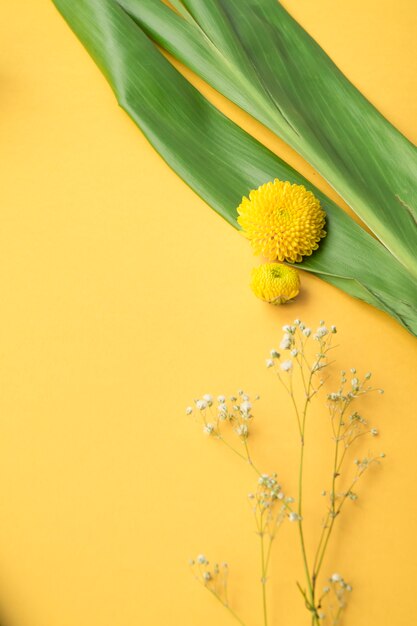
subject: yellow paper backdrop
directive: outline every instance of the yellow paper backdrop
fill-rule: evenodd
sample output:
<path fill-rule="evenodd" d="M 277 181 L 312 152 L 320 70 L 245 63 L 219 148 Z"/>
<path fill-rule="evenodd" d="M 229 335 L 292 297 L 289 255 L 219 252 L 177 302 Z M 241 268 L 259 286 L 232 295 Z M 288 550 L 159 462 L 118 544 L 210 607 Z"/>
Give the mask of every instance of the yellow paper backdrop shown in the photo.
<path fill-rule="evenodd" d="M 0 233 L 0 613 L 3 626 L 228 626 L 232 620 L 192 578 L 186 562 L 200 552 L 231 563 L 231 600 L 250 625 L 261 625 L 257 538 L 245 499 L 254 482 L 250 470 L 202 434 L 199 427 L 184 415 L 184 406 L 205 391 L 231 393 L 238 388 L 261 394 L 254 441 L 256 461 L 267 471 L 277 470 L 288 493 L 296 493 L 296 433 L 288 405 L 264 365 L 269 349 L 276 346 L 281 325 L 299 316 L 314 325 L 321 318 L 340 327 L 339 364 L 372 371 L 387 394 L 368 401 L 365 408 L 383 434 L 374 447 L 388 453 L 385 466 L 366 477 L 358 501 L 344 513 L 323 571 L 340 571 L 355 587 L 346 623 L 352 626 L 407 626 L 417 619 L 415 596 L 416 566 L 416 341 L 391 319 L 309 275 L 302 275 L 303 293 L 293 305 L 273 309 L 253 298 L 248 288 L 248 274 L 255 261 L 246 242 L 173 174 L 117 105 L 107 83 L 49 1 L 3 2 L 0 7 L 1 228 Z M 348 75 L 396 126 L 415 142 L 417 107 L 414 0 L 285 0 L 285 4 Z M 270 595 L 272 626 L 300 626 L 310 623 L 294 583 L 302 574 L 295 527 L 287 523 L 275 550 Z M 307 539 L 318 529 L 324 505 L 319 496 L 329 470 L 327 416 L 316 411 L 308 434 L 316 443 L 308 455 L 309 493 L 305 515 L 310 517 Z M 329 193 L 328 186 L 277 139 L 209 91 L 216 102 Z"/>

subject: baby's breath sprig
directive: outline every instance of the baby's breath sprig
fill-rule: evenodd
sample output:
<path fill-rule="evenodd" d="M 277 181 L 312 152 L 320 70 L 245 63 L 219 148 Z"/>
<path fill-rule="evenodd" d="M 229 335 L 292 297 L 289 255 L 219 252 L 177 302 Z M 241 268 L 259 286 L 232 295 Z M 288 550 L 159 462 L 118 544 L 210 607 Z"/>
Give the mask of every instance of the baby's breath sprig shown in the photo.
<path fill-rule="evenodd" d="M 236 396 L 232 396 L 228 399 L 223 395 L 217 396 L 217 403 L 209 393 L 194 401 L 195 409 L 191 406 L 187 407 L 186 414 L 191 415 L 196 413 L 203 426 L 203 432 L 213 438 L 219 440 L 250 466 L 258 477 L 256 491 L 248 496 L 254 515 L 258 535 L 260 539 L 261 565 L 261 575 L 260 579 L 262 588 L 264 626 L 268 625 L 267 590 L 268 573 L 272 548 L 278 530 L 285 518 L 295 522 L 299 517 L 293 510 L 291 506 L 293 498 L 284 495 L 281 486 L 278 482 L 276 472 L 270 475 L 260 472 L 253 462 L 248 443 L 248 438 L 250 434 L 251 423 L 254 418 L 252 410 L 253 406 L 250 397 L 243 390 L 239 390 Z M 240 623 L 243 623 L 223 600 L 210 584 L 206 586 L 229 610 Z M 206 582 L 217 580 L 211 571 L 205 569 Z M 240 441 L 240 447 L 236 447 L 233 439 Z M 260 400 L 257 395 L 254 400 Z M 225 432 L 227 427 L 229 432 Z"/>
<path fill-rule="evenodd" d="M 322 594 L 318 601 L 318 606 L 320 610 L 325 599 L 328 600 L 328 608 L 327 613 L 319 610 L 318 615 L 320 622 L 324 623 L 325 619 L 332 626 L 339 626 L 344 611 L 347 605 L 347 600 L 352 590 L 351 584 L 346 583 L 341 574 L 335 573 L 328 579 L 328 583 L 323 589 Z"/>
<path fill-rule="evenodd" d="M 270 474 L 262 474 L 258 479 L 257 489 L 255 493 L 250 493 L 248 496 L 254 516 L 258 535 L 260 540 L 261 562 L 261 579 L 263 604 L 264 624 L 268 624 L 268 612 L 266 591 L 271 553 L 273 544 L 278 530 L 285 518 L 288 517 L 291 521 L 295 521 L 297 515 L 292 509 L 291 505 L 294 500 L 283 493 L 282 488 L 277 479 L 277 473 Z"/>
<path fill-rule="evenodd" d="M 267 367 L 273 369 L 282 385 L 289 395 L 295 411 L 300 439 L 300 453 L 298 499 L 298 522 L 301 548 L 307 585 L 307 591 L 298 585 L 308 609 L 312 615 L 312 625 L 318 624 L 321 617 L 319 609 L 320 603 L 317 599 L 317 582 L 323 563 L 336 518 L 340 515 L 346 500 L 356 500 L 358 496 L 354 490 L 359 480 L 369 467 L 384 457 L 384 453 L 377 456 L 371 456 L 356 461 L 356 470 L 343 491 L 337 489 L 349 448 L 360 438 L 367 435 L 373 437 L 378 436 L 378 430 L 369 426 L 367 421 L 356 411 L 352 410 L 352 406 L 358 398 L 372 392 L 384 393 L 382 389 L 374 388 L 369 382 L 372 376 L 368 371 L 361 381 L 355 368 L 351 368 L 349 377 L 345 371 L 341 371 L 339 388 L 327 395 L 333 439 L 335 448 L 330 490 L 322 492 L 329 496 L 329 505 L 313 560 L 313 566 L 310 567 L 304 538 L 302 509 L 303 501 L 304 455 L 307 415 L 312 399 L 316 396 L 327 380 L 324 376 L 324 370 L 330 365 L 329 354 L 334 348 L 333 339 L 337 332 L 336 325 L 327 328 L 323 320 L 314 332 L 300 320 L 295 320 L 293 324 L 284 326 L 282 339 L 279 346 L 283 356 L 276 350 L 271 351 L 271 358 L 266 361 Z M 294 391 L 294 378 L 298 371 L 305 394 L 301 402 L 296 397 Z"/>
<path fill-rule="evenodd" d="M 336 519 L 340 514 L 344 505 L 347 500 L 355 501 L 359 497 L 355 490 L 359 480 L 372 464 L 377 463 L 385 457 L 384 453 L 374 456 L 363 457 L 354 461 L 354 471 L 349 473 L 347 477 L 347 486 L 341 490 L 336 489 L 341 479 L 348 451 L 359 439 L 365 436 L 377 437 L 379 433 L 377 429 L 370 426 L 365 418 L 357 411 L 353 409 L 353 405 L 359 397 L 375 391 L 382 393 L 381 389 L 374 388 L 369 382 L 372 376 L 370 372 L 366 373 L 362 381 L 358 376 L 356 369 L 352 367 L 349 377 L 345 371 L 341 371 L 339 388 L 334 392 L 328 393 L 327 398 L 334 443 L 334 459 L 331 480 L 331 486 L 328 492 L 329 503 L 327 514 L 323 523 L 322 530 L 314 558 L 312 578 L 313 592 L 314 596 L 318 577 L 323 563 L 326 550 Z"/>
<path fill-rule="evenodd" d="M 257 489 L 249 495 L 249 502 L 254 515 L 257 532 L 260 539 L 263 625 L 269 625 L 266 587 L 272 547 L 279 527 L 286 518 L 298 527 L 306 583 L 306 587 L 296 582 L 311 617 L 311 626 L 338 626 L 346 605 L 347 598 L 352 589 L 339 574 L 333 574 L 327 581 L 322 593 L 318 593 L 318 582 L 334 526 L 346 503 L 356 501 L 358 483 L 371 466 L 378 464 L 385 457 L 385 453 L 358 455 L 352 460 L 351 452 L 364 437 L 375 439 L 380 433 L 356 407 L 358 400 L 372 392 L 384 393 L 370 383 L 372 376 L 370 371 L 361 377 L 354 367 L 348 372 L 342 370 L 336 390 L 327 393 L 326 402 L 330 420 L 330 435 L 334 445 L 329 486 L 321 492 L 326 497 L 327 505 L 315 551 L 311 555 L 307 549 L 304 534 L 303 494 L 304 490 L 304 451 L 306 444 L 308 414 L 311 404 L 327 381 L 326 369 L 334 362 L 329 357 L 335 346 L 333 341 L 338 329 L 334 326 L 327 327 L 322 320 L 314 331 L 297 318 L 292 324 L 283 326 L 279 349 L 272 349 L 265 366 L 272 370 L 289 396 L 295 413 L 300 446 L 297 500 L 285 495 L 276 474 L 263 474 L 255 467 L 248 442 L 254 417 L 250 397 L 241 390 L 233 397 L 218 396 L 216 403 L 209 393 L 194 401 L 195 406 L 186 408 L 187 415 L 197 414 L 205 434 L 223 443 L 250 466 L 257 476 Z M 224 605 L 242 626 L 242 619 L 230 608 L 227 599 L 227 574 L 216 565 L 210 569 L 207 560 L 200 555 L 192 564 L 194 571 L 198 567 L 197 579 Z M 324 602 L 328 608 L 323 611 Z"/>
<path fill-rule="evenodd" d="M 250 396 L 240 389 L 236 395 L 228 398 L 224 395 L 218 395 L 215 402 L 212 395 L 206 393 L 202 398 L 194 400 L 195 410 L 191 405 L 185 410 L 187 415 L 196 414 L 202 424 L 204 433 L 220 441 L 251 466 L 260 474 L 254 465 L 249 448 L 248 440 L 253 419 L 253 405 Z M 259 396 L 255 396 L 254 401 L 259 400 Z"/>
<path fill-rule="evenodd" d="M 228 563 L 224 562 L 220 564 L 216 563 L 212 566 L 204 554 L 200 554 L 189 562 L 194 578 L 208 590 L 223 606 L 241 626 L 245 626 L 244 622 L 229 604 L 228 595 L 228 584 L 229 568 Z"/>

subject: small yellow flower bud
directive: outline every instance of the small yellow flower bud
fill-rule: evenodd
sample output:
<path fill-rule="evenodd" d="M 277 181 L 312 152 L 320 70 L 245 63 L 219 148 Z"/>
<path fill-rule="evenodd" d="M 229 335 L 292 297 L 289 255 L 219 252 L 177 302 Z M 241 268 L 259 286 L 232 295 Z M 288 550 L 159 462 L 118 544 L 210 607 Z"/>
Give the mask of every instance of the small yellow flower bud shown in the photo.
<path fill-rule="evenodd" d="M 251 285 L 252 292 L 259 298 L 274 305 L 282 304 L 298 296 L 300 285 L 299 273 L 294 268 L 278 263 L 267 263 L 257 267 L 252 270 Z"/>

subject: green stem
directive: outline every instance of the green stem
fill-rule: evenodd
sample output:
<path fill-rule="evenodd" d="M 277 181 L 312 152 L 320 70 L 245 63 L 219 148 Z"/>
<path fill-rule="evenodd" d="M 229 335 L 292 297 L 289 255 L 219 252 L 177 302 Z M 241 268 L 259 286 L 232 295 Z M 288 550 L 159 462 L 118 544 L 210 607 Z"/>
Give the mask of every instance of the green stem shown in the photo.
<path fill-rule="evenodd" d="M 244 444 L 246 453 L 247 461 L 249 464 L 254 470 L 258 476 L 261 476 L 261 473 L 255 465 L 251 457 L 248 444 L 246 439 L 244 439 Z"/>
<path fill-rule="evenodd" d="M 335 492 L 336 490 L 336 479 L 340 472 L 342 464 L 346 454 L 346 447 L 343 452 L 342 457 L 339 461 L 339 445 L 340 437 L 344 416 L 349 404 L 348 402 L 344 407 L 339 416 L 339 421 L 335 438 L 335 450 L 333 466 L 332 483 L 330 496 L 331 500 L 331 508 L 328 514 L 321 534 L 319 543 L 316 552 L 314 560 L 312 577 L 313 589 L 313 599 L 315 603 L 316 584 L 321 568 L 336 518 L 340 512 L 341 505 L 336 512 L 335 504 L 336 498 Z"/>
<path fill-rule="evenodd" d="M 311 576 L 310 575 L 307 556 L 303 529 L 302 510 L 303 484 L 304 462 L 305 432 L 306 419 L 313 372 L 310 370 L 304 407 L 301 421 L 298 412 L 293 395 L 292 396 L 294 404 L 296 408 L 298 423 L 299 421 L 301 439 L 300 460 L 299 469 L 298 492 L 298 523 L 301 547 L 302 555 L 304 566 L 307 584 L 309 592 L 312 609 L 314 609 L 313 616 L 315 620 L 315 614 L 314 595 Z"/>
<path fill-rule="evenodd" d="M 206 587 L 210 592 L 220 603 L 234 618 L 241 626 L 246 626 L 245 622 L 238 616 L 232 608 L 221 599 L 221 597 L 212 590 Z"/>
<path fill-rule="evenodd" d="M 264 542 L 265 534 L 263 524 L 261 523 L 260 537 L 261 543 L 261 572 L 262 576 L 261 580 L 262 584 L 263 613 L 263 620 L 264 626 L 268 626 L 267 598 L 266 595 L 267 569 L 266 565 L 265 550 Z"/>

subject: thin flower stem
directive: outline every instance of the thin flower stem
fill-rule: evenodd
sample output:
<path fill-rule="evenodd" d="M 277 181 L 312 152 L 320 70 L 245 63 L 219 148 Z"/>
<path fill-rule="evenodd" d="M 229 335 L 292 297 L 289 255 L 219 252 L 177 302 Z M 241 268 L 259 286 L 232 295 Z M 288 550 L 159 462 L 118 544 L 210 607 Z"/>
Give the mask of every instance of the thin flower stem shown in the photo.
<path fill-rule="evenodd" d="M 312 626 L 319 625 L 317 610 L 315 600 L 315 584 L 314 571 L 310 574 L 303 530 L 303 520 L 302 516 L 303 506 L 303 494 L 304 460 L 305 436 L 307 413 L 309 404 L 315 393 L 311 393 L 312 389 L 312 380 L 314 372 L 320 369 L 310 365 L 305 357 L 304 350 L 304 344 L 302 344 L 302 349 L 301 354 L 306 364 L 309 373 L 307 386 L 305 380 L 302 363 L 300 365 L 301 374 L 306 396 L 301 420 L 299 414 L 297 405 L 293 394 L 292 379 L 290 384 L 291 398 L 296 413 L 300 434 L 300 457 L 299 470 L 298 493 L 298 524 L 301 548 L 309 596 L 309 601 L 305 603 L 312 615 Z M 322 344 L 320 344 L 320 350 L 324 358 L 330 348 L 330 341 L 327 349 L 323 349 Z"/>
<path fill-rule="evenodd" d="M 263 614 L 264 626 L 268 626 L 268 621 L 267 600 L 266 591 L 267 573 L 270 556 L 271 547 L 273 538 L 270 541 L 269 547 L 266 556 L 264 543 L 265 537 L 265 531 L 263 523 L 263 513 L 260 522 L 257 523 L 261 546 L 261 573 Z M 246 455 L 242 454 L 232 446 L 220 435 L 217 436 L 221 441 L 241 458 L 246 461 L 258 476 L 261 476 L 261 472 L 257 468 L 253 462 L 250 453 L 249 447 L 246 439 L 243 439 Z M 242 626 L 246 626 L 235 612 L 226 604 L 222 600 L 212 589 L 211 592 Z"/>
<path fill-rule="evenodd" d="M 340 504 L 331 520 L 327 535 L 318 564 L 316 570 L 316 580 L 320 571 L 324 558 L 326 550 L 333 528 L 336 517 L 338 517 L 341 511 L 343 506 L 346 501 L 349 494 L 365 470 L 363 470 L 357 474 L 348 489 L 342 497 Z"/>
<path fill-rule="evenodd" d="M 261 473 L 254 464 L 250 454 L 249 447 L 246 438 L 244 439 L 244 443 L 247 459 L 247 461 L 249 464 L 254 470 L 259 477 L 261 475 Z"/>
<path fill-rule="evenodd" d="M 339 462 L 339 447 L 341 430 L 343 425 L 344 416 L 349 405 L 347 402 L 339 414 L 339 420 L 337 429 L 334 433 L 335 439 L 335 449 L 332 478 L 332 484 L 330 496 L 331 500 L 331 508 L 328 514 L 324 525 L 322 531 L 314 560 L 312 576 L 314 600 L 317 581 L 318 577 L 335 520 L 338 514 L 335 509 L 336 493 L 336 478 L 339 476 L 342 464 L 345 457 L 347 448 L 345 449 Z M 333 424 L 334 413 L 332 416 L 332 422 Z M 326 530 L 328 531 L 326 537 Z"/>
<path fill-rule="evenodd" d="M 360 477 L 364 470 L 356 475 L 349 488 L 342 497 L 339 507 L 336 510 L 335 503 L 335 483 L 336 479 L 340 473 L 346 454 L 348 447 L 355 441 L 362 436 L 368 434 L 369 431 L 356 435 L 345 447 L 339 461 L 338 457 L 340 434 L 343 423 L 344 415 L 349 405 L 348 402 L 340 413 L 338 428 L 337 433 L 335 433 L 336 442 L 332 482 L 332 490 L 331 494 L 332 502 L 332 506 L 327 516 L 321 535 L 314 560 L 312 580 L 314 592 L 318 577 L 320 572 L 327 548 L 333 529 L 335 521 L 339 514 L 349 494 Z"/>
<path fill-rule="evenodd" d="M 203 585 L 220 603 L 230 614 L 241 626 L 246 626 L 245 622 L 241 619 L 238 615 L 228 604 L 224 602 L 218 594 L 213 590 L 209 588 L 205 585 L 203 583 Z"/>
<path fill-rule="evenodd" d="M 300 425 L 301 444 L 300 455 L 298 491 L 298 524 L 300 539 L 302 555 L 308 589 L 309 591 L 311 604 L 315 612 L 314 601 L 314 594 L 312 582 L 310 575 L 307 556 L 303 529 L 302 510 L 303 484 L 304 458 L 305 434 L 305 429 L 308 406 L 313 372 L 310 370 L 307 387 L 306 398 L 303 411 L 302 419 L 299 418 L 298 409 L 296 409 L 298 421 Z M 296 404 L 292 394 L 294 406 L 296 407 Z"/>
<path fill-rule="evenodd" d="M 265 529 L 262 517 L 261 518 L 260 531 L 261 557 L 261 576 L 262 590 L 263 612 L 263 622 L 264 626 L 268 626 L 268 619 L 267 600 L 266 593 L 267 571 L 264 540 L 265 540 Z"/>
<path fill-rule="evenodd" d="M 284 504 L 279 514 L 275 523 L 275 527 L 273 531 L 270 535 L 270 539 L 266 557 L 266 572 L 268 572 L 269 564 L 272 550 L 272 546 L 279 528 L 283 520 L 286 511 L 288 506 Z"/>
<path fill-rule="evenodd" d="M 246 461 L 248 461 L 248 458 L 237 450 L 230 444 L 219 434 L 217 437 L 223 443 L 231 450 L 242 459 Z"/>

